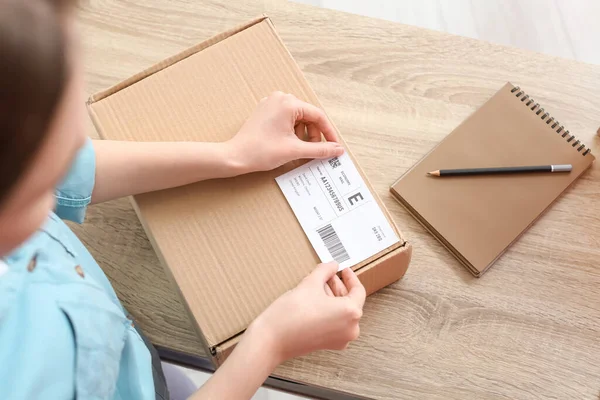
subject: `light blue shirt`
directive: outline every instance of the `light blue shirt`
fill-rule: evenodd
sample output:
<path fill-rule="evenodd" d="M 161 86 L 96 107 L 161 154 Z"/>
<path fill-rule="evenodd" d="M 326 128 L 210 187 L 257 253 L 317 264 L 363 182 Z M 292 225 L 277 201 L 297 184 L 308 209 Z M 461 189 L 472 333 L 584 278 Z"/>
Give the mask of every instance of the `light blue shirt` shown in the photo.
<path fill-rule="evenodd" d="M 79 153 L 68 175 L 56 191 L 57 204 L 56 213 L 51 213 L 46 222 L 35 234 L 5 259 L 0 269 L 0 399 L 122 399 L 126 400 L 155 399 L 155 393 L 150 352 L 128 318 L 106 276 L 90 254 L 61 218 L 82 223 L 94 187 L 95 155 L 92 144 L 89 139 Z"/>

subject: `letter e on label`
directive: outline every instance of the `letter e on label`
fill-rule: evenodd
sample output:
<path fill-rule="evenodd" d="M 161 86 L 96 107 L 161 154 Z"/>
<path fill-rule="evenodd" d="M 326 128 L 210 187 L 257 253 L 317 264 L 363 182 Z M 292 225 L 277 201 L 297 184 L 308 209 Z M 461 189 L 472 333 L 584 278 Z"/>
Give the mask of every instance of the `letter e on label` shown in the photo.
<path fill-rule="evenodd" d="M 360 205 L 365 200 L 361 192 L 359 191 L 358 191 L 354 193 L 347 196 L 347 201 L 351 209 L 356 207 Z"/>

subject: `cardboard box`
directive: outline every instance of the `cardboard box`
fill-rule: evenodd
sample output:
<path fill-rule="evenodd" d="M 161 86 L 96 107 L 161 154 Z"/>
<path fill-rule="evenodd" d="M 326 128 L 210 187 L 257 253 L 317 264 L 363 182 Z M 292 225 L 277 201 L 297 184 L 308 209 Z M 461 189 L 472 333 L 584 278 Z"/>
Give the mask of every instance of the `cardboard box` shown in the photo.
<path fill-rule="evenodd" d="M 169 190 L 135 196 L 133 204 L 151 242 L 166 270 L 179 289 L 186 305 L 194 318 L 199 332 L 216 363 L 220 364 L 231 351 L 248 325 L 274 300 L 311 272 L 319 260 L 275 181 L 276 177 L 302 164 L 296 161 L 270 172 L 250 174 L 230 179 L 212 180 Z M 88 110 L 102 139 L 139 141 L 225 141 L 232 137 L 251 114 L 259 100 L 277 90 L 293 94 L 304 101 L 320 106 L 318 99 L 277 34 L 270 20 L 264 16 L 212 38 L 89 98 Z M 353 267 L 370 294 L 402 277 L 410 261 L 411 247 L 395 226 L 383 204 L 369 185 L 383 211 L 400 238 L 399 243 Z"/>

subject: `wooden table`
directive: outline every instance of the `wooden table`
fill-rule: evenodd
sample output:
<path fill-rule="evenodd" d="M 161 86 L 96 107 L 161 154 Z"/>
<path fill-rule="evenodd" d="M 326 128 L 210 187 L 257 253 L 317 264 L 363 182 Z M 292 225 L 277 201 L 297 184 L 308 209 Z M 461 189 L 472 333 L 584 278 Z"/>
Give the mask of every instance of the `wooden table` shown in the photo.
<path fill-rule="evenodd" d="M 86 74 L 89 93 L 105 88 L 166 57 L 230 27 L 266 11 L 292 53 L 407 238 L 414 244 L 414 258 L 405 278 L 367 299 L 360 339 L 344 353 L 322 352 L 286 363 L 276 371 L 277 377 L 376 399 L 497 399 L 516 398 L 597 399 L 600 392 L 600 174 L 596 166 L 575 184 L 530 231 L 511 248 L 482 279 L 475 279 L 389 195 L 387 187 L 507 81 L 520 85 L 598 154 L 600 147 L 595 133 L 600 125 L 600 67 L 407 26 L 275 0 L 258 2 L 226 1 L 147 0 L 143 2 L 98 0 L 82 2 L 81 25 L 86 56 Z M 127 199 L 90 208 L 86 225 L 75 228 L 109 276 L 123 302 L 155 344 L 167 349 L 201 357 L 205 354 L 175 291 L 167 279 Z"/>

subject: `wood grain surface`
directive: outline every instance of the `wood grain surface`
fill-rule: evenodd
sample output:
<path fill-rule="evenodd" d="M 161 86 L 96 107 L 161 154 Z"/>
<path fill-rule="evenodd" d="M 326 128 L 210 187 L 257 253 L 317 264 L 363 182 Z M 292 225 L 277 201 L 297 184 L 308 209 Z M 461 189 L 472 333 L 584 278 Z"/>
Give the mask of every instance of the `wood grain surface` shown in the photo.
<path fill-rule="evenodd" d="M 600 389 L 600 172 L 595 165 L 480 279 L 474 278 L 390 196 L 388 186 L 507 81 L 521 86 L 598 154 L 600 139 L 594 134 L 600 125 L 600 67 L 384 21 L 281 1 L 91 0 L 83 3 L 80 19 L 85 54 L 88 93 L 94 93 L 219 32 L 266 12 L 341 132 L 406 237 L 414 244 L 413 260 L 405 278 L 367 299 L 360 339 L 345 352 L 321 352 L 286 363 L 275 372 L 280 377 L 377 399 L 599 399 Z M 92 207 L 85 224 L 74 228 L 105 270 L 123 302 L 155 344 L 199 355 L 205 354 L 174 288 L 170 285 L 127 199 Z"/>
<path fill-rule="evenodd" d="M 600 53 L 597 49 L 597 40 L 600 36 L 600 26 L 597 22 L 600 15 L 600 2 L 593 0 L 570 1 L 566 0 L 488 0 L 484 1 L 462 0 L 314 0 L 293 0 L 293 1 L 402 23 L 516 47 L 600 65 Z"/>

